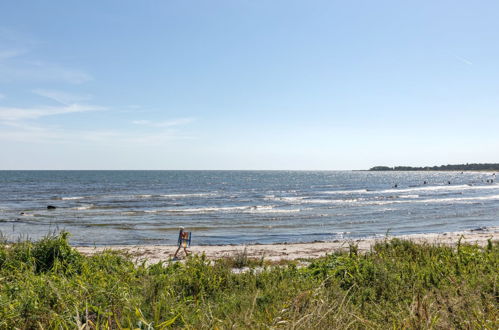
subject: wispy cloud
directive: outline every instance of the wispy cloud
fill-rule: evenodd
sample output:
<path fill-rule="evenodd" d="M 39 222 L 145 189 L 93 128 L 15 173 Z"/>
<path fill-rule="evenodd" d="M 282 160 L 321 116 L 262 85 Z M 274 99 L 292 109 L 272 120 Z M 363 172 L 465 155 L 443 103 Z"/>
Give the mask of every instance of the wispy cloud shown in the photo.
<path fill-rule="evenodd" d="M 64 82 L 74 84 L 80 84 L 94 79 L 90 74 L 85 71 L 42 60 L 36 56 L 36 48 L 39 43 L 29 37 L 4 28 L 0 28 L 0 82 L 8 83 L 16 81 L 43 82 Z"/>
<path fill-rule="evenodd" d="M 149 146 L 156 145 L 163 145 L 173 141 L 195 139 L 193 135 L 184 134 L 174 131 L 163 131 L 158 133 L 142 132 L 133 132 L 122 130 L 69 130 L 58 127 L 48 127 L 32 125 L 28 125 L 21 123 L 12 122 L 9 128 L 0 130 L 0 141 L 18 142 L 44 144 L 80 144 L 117 146 L 128 145 L 145 145 Z"/>
<path fill-rule="evenodd" d="M 59 126 L 40 124 L 37 119 L 48 116 L 65 115 L 81 112 L 108 110 L 108 108 L 94 105 L 71 104 L 51 107 L 34 107 L 28 108 L 0 107 L 0 141 L 8 141 L 12 142 L 62 144 L 68 143 L 81 144 L 114 146 L 130 144 L 137 145 L 161 145 L 178 140 L 195 139 L 193 135 L 179 130 L 178 126 L 193 122 L 193 118 L 179 118 L 161 122 L 155 122 L 147 120 L 136 121 L 136 124 L 151 127 L 162 128 L 158 130 L 131 129 L 127 128 L 117 129 L 69 129 Z M 41 93 L 48 97 L 53 93 Z"/>
<path fill-rule="evenodd" d="M 19 142 L 33 144 L 76 144 L 94 146 L 121 146 L 131 144 L 142 146 L 167 144 L 171 141 L 195 138 L 190 134 L 179 127 L 191 123 L 194 118 L 176 118 L 164 121 L 144 120 L 137 120 L 133 122 L 136 126 L 126 125 L 119 127 L 108 125 L 114 128 L 93 129 L 91 125 L 86 127 L 68 119 L 48 122 L 40 120 L 45 117 L 54 116 L 70 116 L 71 114 L 106 110 L 122 111 L 126 109 L 133 110 L 134 116 L 142 107 L 137 105 L 123 106 L 119 110 L 88 103 L 92 99 L 92 95 L 62 91 L 49 88 L 41 88 L 47 83 L 81 84 L 93 80 L 92 76 L 87 72 L 58 63 L 53 60 L 38 56 L 36 50 L 40 42 L 19 34 L 13 31 L 0 28 L 0 83 L 22 82 L 41 87 L 34 89 L 29 88 L 31 92 L 45 99 L 41 105 L 23 106 L 0 106 L 0 142 Z M 0 99 L 6 96 L 0 93 Z M 101 127 L 105 127 L 105 123 L 101 123 Z M 71 125 L 71 129 L 65 125 Z"/>
<path fill-rule="evenodd" d="M 16 81 L 43 82 L 63 82 L 73 84 L 79 84 L 93 80 L 93 77 L 89 74 L 81 70 L 64 67 L 57 64 L 37 61 L 5 60 L 0 62 L 0 82 L 8 83 Z"/>
<path fill-rule="evenodd" d="M 26 53 L 26 50 L 16 49 L 0 49 L 0 61 L 5 60 L 11 58 L 17 57 L 21 55 Z"/>
<path fill-rule="evenodd" d="M 88 94 L 84 95 L 64 92 L 63 91 L 53 90 L 40 89 L 36 89 L 31 92 L 40 96 L 53 100 L 57 102 L 65 105 L 69 105 L 78 102 L 90 100 L 92 96 Z"/>
<path fill-rule="evenodd" d="M 158 122 L 147 120 L 138 120 L 132 121 L 133 124 L 145 126 L 152 127 L 162 128 L 179 126 L 188 124 L 194 121 L 195 119 L 190 117 L 187 117 L 183 118 L 178 118 L 165 121 Z"/>
<path fill-rule="evenodd" d="M 12 122 L 37 119 L 42 117 L 49 116 L 73 113 L 104 110 L 107 109 L 104 107 L 91 105 L 71 104 L 72 105 L 53 107 L 34 107 L 30 108 L 8 107 L 0 107 L 0 122 Z"/>
<path fill-rule="evenodd" d="M 459 61 L 465 64 L 469 65 L 473 65 L 473 62 L 463 57 L 456 55 L 453 56 Z"/>

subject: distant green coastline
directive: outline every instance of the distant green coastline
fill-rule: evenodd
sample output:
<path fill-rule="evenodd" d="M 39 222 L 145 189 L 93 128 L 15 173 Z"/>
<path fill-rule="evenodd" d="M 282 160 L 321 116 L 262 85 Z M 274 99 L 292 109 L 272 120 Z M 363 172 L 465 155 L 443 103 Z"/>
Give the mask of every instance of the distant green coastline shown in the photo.
<path fill-rule="evenodd" d="M 499 163 L 480 163 L 470 164 L 466 164 L 446 165 L 421 167 L 401 166 L 390 167 L 386 166 L 376 166 L 369 169 L 369 171 L 499 171 Z"/>

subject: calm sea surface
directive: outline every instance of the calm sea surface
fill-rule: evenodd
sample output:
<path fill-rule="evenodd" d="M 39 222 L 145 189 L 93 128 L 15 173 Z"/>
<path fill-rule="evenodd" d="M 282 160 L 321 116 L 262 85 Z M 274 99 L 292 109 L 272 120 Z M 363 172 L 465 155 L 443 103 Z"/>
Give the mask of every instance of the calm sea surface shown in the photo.
<path fill-rule="evenodd" d="M 404 234 L 453 231 L 499 226 L 499 188 L 493 173 L 425 172 L 275 171 L 0 171 L 0 232 L 10 240 L 28 236 L 35 239 L 57 230 L 66 230 L 72 233 L 71 243 L 80 245 L 127 244 L 175 244 L 179 225 L 193 232 L 193 244 L 221 244 L 303 242 L 384 235 L 388 230 L 391 234 Z M 57 206 L 56 210 L 48 210 L 47 205 Z"/>

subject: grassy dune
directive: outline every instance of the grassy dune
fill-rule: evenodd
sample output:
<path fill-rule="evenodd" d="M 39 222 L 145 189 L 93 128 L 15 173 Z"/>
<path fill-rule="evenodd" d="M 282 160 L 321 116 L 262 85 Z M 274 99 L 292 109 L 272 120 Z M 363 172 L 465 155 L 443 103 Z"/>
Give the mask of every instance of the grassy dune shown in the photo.
<path fill-rule="evenodd" d="M 454 247 L 426 245 L 395 239 L 376 244 L 369 253 L 359 254 L 352 245 L 349 252 L 337 253 L 312 261 L 308 267 L 297 267 L 295 262 L 274 265 L 238 256 L 234 259 L 207 260 L 204 256 L 193 256 L 184 263 L 160 263 L 148 266 L 134 264 L 132 257 L 109 252 L 86 257 L 68 245 L 66 232 L 37 242 L 26 241 L 8 245 L 0 243 L 0 329 L 7 329 L 79 329 L 138 328 L 142 329 L 185 328 L 301 328 L 305 329 L 346 328 L 482 328 L 495 329 L 499 327 L 498 313 L 499 301 L 498 293 L 499 245 L 491 242 L 485 247 L 458 244 Z M 236 274 L 231 270 L 234 265 L 240 266 L 249 265 L 250 271 Z"/>

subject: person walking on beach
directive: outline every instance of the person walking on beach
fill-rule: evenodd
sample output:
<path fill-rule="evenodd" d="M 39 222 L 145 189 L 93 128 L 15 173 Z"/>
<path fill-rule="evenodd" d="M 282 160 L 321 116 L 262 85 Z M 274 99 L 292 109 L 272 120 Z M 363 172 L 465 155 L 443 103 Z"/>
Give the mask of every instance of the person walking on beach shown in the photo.
<path fill-rule="evenodd" d="M 184 227 L 180 227 L 179 235 L 178 240 L 178 247 L 174 255 L 173 259 L 178 259 L 178 254 L 181 248 L 183 248 L 186 255 L 187 257 L 189 254 L 189 250 L 188 252 L 187 247 L 189 247 L 191 240 L 191 233 L 189 232 L 184 231 Z"/>

